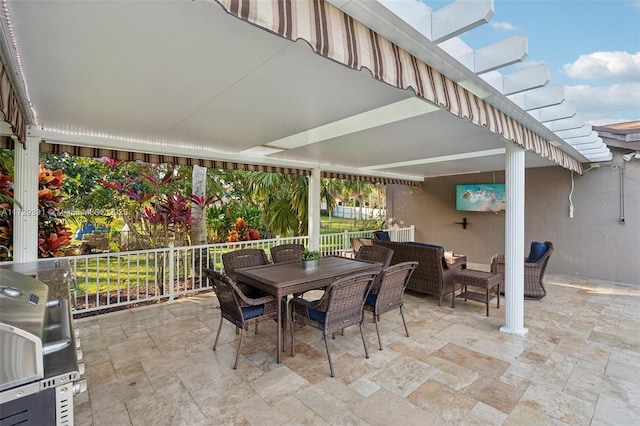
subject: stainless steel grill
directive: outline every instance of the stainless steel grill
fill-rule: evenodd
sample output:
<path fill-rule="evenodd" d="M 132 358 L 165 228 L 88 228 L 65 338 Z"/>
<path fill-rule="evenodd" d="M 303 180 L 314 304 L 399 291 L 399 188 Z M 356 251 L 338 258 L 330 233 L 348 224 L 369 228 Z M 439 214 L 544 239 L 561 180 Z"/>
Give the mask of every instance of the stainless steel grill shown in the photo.
<path fill-rule="evenodd" d="M 49 425 L 73 425 L 73 394 L 86 389 L 86 382 L 80 378 L 84 366 L 79 363 L 81 352 L 73 330 L 71 313 L 67 299 L 49 299 L 49 287 L 31 276 L 7 270 L 0 270 L 0 426 L 27 423 Z"/>

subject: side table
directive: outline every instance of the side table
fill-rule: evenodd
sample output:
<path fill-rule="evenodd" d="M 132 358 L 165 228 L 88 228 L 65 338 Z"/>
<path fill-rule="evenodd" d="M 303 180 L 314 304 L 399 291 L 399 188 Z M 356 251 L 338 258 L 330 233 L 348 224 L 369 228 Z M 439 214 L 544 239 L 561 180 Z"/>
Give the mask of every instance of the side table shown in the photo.
<path fill-rule="evenodd" d="M 454 274 L 453 278 L 454 286 L 454 295 L 456 290 L 455 286 L 460 283 L 462 292 L 455 298 L 463 298 L 465 301 L 469 299 L 487 304 L 486 305 L 486 315 L 489 316 L 489 303 L 493 296 L 490 295 L 490 290 L 494 288 L 497 299 L 497 307 L 499 310 L 500 302 L 500 286 L 502 282 L 501 275 L 488 272 L 473 270 L 469 269 L 465 269 Z M 467 290 L 469 286 L 485 288 L 485 293 L 481 293 Z"/>

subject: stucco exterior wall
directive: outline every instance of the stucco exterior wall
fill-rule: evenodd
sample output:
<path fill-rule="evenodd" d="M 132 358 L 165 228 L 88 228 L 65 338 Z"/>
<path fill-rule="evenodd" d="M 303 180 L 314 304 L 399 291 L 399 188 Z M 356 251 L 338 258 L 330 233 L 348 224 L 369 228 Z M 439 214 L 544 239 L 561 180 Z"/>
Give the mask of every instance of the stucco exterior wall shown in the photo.
<path fill-rule="evenodd" d="M 548 272 L 608 280 L 640 285 L 640 160 L 623 161 L 621 152 L 617 152 L 613 161 L 586 172 L 581 176 L 574 173 L 574 190 L 572 196 L 574 211 L 573 220 L 569 216 L 569 195 L 571 191 L 571 172 L 558 166 L 526 169 L 525 220 L 525 254 L 529 253 L 529 245 L 532 240 L 553 241 L 555 249 L 548 266 Z M 468 255 L 468 262 L 488 264 L 492 255 L 504 252 L 505 213 L 465 212 L 455 210 L 455 192 L 457 184 L 482 183 L 504 183 L 504 172 L 494 172 L 426 179 L 421 187 L 415 188 L 395 185 L 387 187 L 388 217 L 393 217 L 402 225 L 416 225 L 416 241 L 443 244 L 446 249 Z M 466 230 L 456 222 L 461 222 L 465 216 L 469 224 Z M 621 181 L 624 187 L 624 198 L 621 197 Z M 624 224 L 619 220 L 624 216 Z"/>

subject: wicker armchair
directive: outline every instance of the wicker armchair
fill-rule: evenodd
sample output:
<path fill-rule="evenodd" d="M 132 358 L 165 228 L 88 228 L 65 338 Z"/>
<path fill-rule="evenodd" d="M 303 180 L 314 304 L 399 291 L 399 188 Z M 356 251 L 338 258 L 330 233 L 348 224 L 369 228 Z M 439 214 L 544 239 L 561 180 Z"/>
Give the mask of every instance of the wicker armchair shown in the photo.
<path fill-rule="evenodd" d="M 546 294 L 546 290 L 543 283 L 544 274 L 551 254 L 554 248 L 553 243 L 546 241 L 544 243 L 547 249 L 543 256 L 534 263 L 527 263 L 527 258 L 524 259 L 524 295 L 525 299 L 542 299 Z M 503 284 L 501 292 L 503 295 L 506 284 L 504 279 L 505 271 L 505 254 L 497 254 L 492 257 L 491 262 L 491 272 L 501 274 Z"/>
<path fill-rule="evenodd" d="M 356 254 L 355 259 L 381 263 L 383 264 L 383 269 L 390 265 L 393 255 L 394 251 L 391 249 L 386 247 L 370 245 L 360 247 L 360 248 Z"/>
<path fill-rule="evenodd" d="M 328 287 L 322 299 L 315 301 L 310 301 L 300 298 L 293 298 L 289 303 L 289 309 L 291 313 L 291 356 L 295 355 L 295 326 L 309 325 L 322 330 L 322 336 L 324 340 L 330 368 L 331 377 L 335 377 L 327 336 L 330 334 L 335 337 L 335 332 L 342 331 L 347 327 L 355 324 L 359 325 L 365 351 L 365 357 L 369 357 L 362 329 L 363 317 L 363 305 L 371 284 L 377 275 L 370 273 L 360 273 L 343 278 L 336 281 Z M 327 307 L 321 310 L 321 306 Z"/>
<path fill-rule="evenodd" d="M 302 244 L 293 243 L 289 244 L 283 244 L 271 247 L 270 251 L 272 259 L 274 263 L 290 262 L 295 261 L 300 261 L 304 250 L 304 246 Z"/>
<path fill-rule="evenodd" d="M 257 323 L 270 319 L 277 320 L 277 300 L 272 296 L 265 296 L 257 298 L 251 298 L 244 294 L 238 287 L 229 277 L 214 270 L 206 268 L 204 271 L 206 275 L 210 280 L 220 304 L 221 314 L 220 321 L 213 348 L 215 352 L 222 327 L 223 320 L 225 319 L 232 323 L 240 333 L 240 341 L 238 345 L 235 361 L 233 369 L 237 369 L 238 361 L 245 330 L 246 332 L 249 326 L 256 324 L 256 334 L 258 330 Z M 285 328 L 286 321 L 283 321 L 282 327 Z"/>
<path fill-rule="evenodd" d="M 379 344 L 379 349 L 382 350 L 381 338 L 378 327 L 378 323 L 380 319 L 380 315 L 394 309 L 399 309 L 405 330 L 406 336 L 409 337 L 408 329 L 406 323 L 403 312 L 403 295 L 414 269 L 418 266 L 418 262 L 403 262 L 384 268 L 372 288 L 365 301 L 364 310 L 372 312 Z"/>

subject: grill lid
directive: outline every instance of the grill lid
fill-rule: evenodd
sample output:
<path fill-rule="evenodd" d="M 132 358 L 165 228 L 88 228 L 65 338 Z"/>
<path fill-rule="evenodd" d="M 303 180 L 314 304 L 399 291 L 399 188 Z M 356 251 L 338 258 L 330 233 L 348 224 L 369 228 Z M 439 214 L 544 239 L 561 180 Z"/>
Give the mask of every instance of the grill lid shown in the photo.
<path fill-rule="evenodd" d="M 48 298 L 48 286 L 32 277 L 11 271 L 5 270 L 0 270 L 0 323 L 20 329 L 35 336 L 42 340 L 45 318 L 46 305 Z"/>
<path fill-rule="evenodd" d="M 48 286 L 32 277 L 6 270 L 0 270 L 0 354 L 2 361 L 0 365 L 0 391 L 42 378 L 44 374 L 43 367 L 43 337 L 46 319 L 46 308 L 48 296 Z"/>

